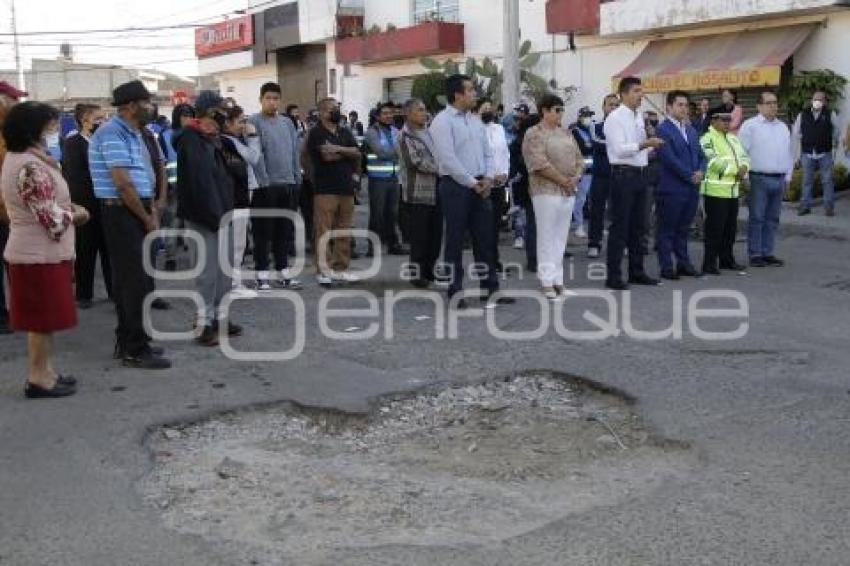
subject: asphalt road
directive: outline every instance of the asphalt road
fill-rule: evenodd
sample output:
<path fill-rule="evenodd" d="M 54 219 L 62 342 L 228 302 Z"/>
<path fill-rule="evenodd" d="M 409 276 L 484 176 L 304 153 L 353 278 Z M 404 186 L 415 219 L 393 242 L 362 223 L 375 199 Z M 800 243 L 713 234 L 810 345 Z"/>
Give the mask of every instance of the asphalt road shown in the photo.
<path fill-rule="evenodd" d="M 316 318 L 320 290 L 310 279 L 303 295 L 307 316 L 304 353 L 289 362 L 236 362 L 189 342 L 167 343 L 175 368 L 156 374 L 120 368 L 112 359 L 113 310 L 105 300 L 81 314 L 79 327 L 57 337 L 57 366 L 81 379 L 79 394 L 66 400 L 28 401 L 21 396 L 26 365 L 24 336 L 0 337 L 0 565 L 112 566 L 117 565 L 228 565 L 242 563 L 205 541 L 165 529 L 155 509 L 144 504 L 133 486 L 152 464 L 143 442 L 148 431 L 161 424 L 198 419 L 225 409 L 289 400 L 308 405 L 364 412 L 378 396 L 441 382 L 472 382 L 529 369 L 545 369 L 588 378 L 622 389 L 636 398 L 638 410 L 663 436 L 689 442 L 700 463 L 693 473 L 613 506 L 571 513 L 535 531 L 483 546 L 344 548 L 327 557 L 327 564 L 551 565 L 847 565 L 850 558 L 850 386 L 850 316 L 850 206 L 842 200 L 837 219 L 788 217 L 778 249 L 788 266 L 705 280 L 690 280 L 632 292 L 634 327 L 655 330 L 670 325 L 675 290 L 681 290 L 685 303 L 699 290 L 728 289 L 740 291 L 749 303 L 748 333 L 737 341 L 702 341 L 687 326 L 681 340 L 643 341 L 626 336 L 591 342 L 557 336 L 555 331 L 527 342 L 499 340 L 484 332 L 482 320 L 463 320 L 457 339 L 435 339 L 433 306 L 424 301 L 399 303 L 394 311 L 395 338 L 387 341 L 383 319 L 377 336 L 361 342 L 323 339 Z M 246 335 L 233 342 L 238 349 L 284 349 L 293 339 L 292 311 L 284 302 L 264 300 L 237 303 L 233 318 L 246 325 Z M 530 300 L 497 309 L 495 319 L 504 329 L 532 328 L 537 321 L 536 306 Z M 409 289 L 393 274 L 399 259 L 389 260 L 376 280 L 351 288 L 378 291 Z M 171 328 L 187 328 L 191 315 L 189 302 L 175 301 L 174 309 L 155 319 Z M 565 304 L 565 320 L 577 326 L 589 304 L 573 298 Z M 574 287 L 601 288 L 584 277 L 588 260 L 578 257 Z M 331 323 L 338 331 L 375 321 L 347 317 Z M 504 285 L 510 289 L 534 289 L 535 281 L 511 278 Z M 729 330 L 741 321 L 705 321 L 705 328 Z M 519 253 L 505 249 L 505 257 L 519 261 Z"/>

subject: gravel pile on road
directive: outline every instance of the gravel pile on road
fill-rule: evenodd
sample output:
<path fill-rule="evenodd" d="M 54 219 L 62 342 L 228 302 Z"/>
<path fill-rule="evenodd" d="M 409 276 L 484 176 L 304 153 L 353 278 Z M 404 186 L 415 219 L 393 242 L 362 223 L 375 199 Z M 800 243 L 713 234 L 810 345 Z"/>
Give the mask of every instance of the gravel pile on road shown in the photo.
<path fill-rule="evenodd" d="M 146 498 L 160 509 L 167 524 L 179 531 L 198 535 L 257 564 L 326 564 L 328 553 L 354 547 L 401 544 L 427 545 L 488 544 L 538 528 L 552 521 L 650 489 L 683 470 L 684 451 L 655 441 L 631 407 L 620 398 L 544 374 L 533 374 L 382 400 L 370 415 L 351 415 L 334 412 L 283 407 L 226 415 L 191 426 L 165 429 L 150 443 L 157 465 L 139 486 Z"/>

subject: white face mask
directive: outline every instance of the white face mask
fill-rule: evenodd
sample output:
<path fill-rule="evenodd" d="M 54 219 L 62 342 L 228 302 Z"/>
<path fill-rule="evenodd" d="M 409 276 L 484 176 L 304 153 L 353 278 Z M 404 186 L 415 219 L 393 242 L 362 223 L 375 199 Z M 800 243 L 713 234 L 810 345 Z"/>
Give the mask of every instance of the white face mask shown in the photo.
<path fill-rule="evenodd" d="M 812 107 L 813 109 L 818 111 L 823 109 L 824 103 L 823 101 L 819 100 L 813 100 L 812 103 Z"/>
<path fill-rule="evenodd" d="M 583 126 L 588 127 L 592 124 L 592 120 L 593 119 L 585 117 L 587 118 L 582 118 L 580 122 Z"/>
<path fill-rule="evenodd" d="M 48 133 L 45 139 L 46 146 L 50 148 L 59 146 L 60 137 L 58 132 L 51 132 L 53 133 Z"/>

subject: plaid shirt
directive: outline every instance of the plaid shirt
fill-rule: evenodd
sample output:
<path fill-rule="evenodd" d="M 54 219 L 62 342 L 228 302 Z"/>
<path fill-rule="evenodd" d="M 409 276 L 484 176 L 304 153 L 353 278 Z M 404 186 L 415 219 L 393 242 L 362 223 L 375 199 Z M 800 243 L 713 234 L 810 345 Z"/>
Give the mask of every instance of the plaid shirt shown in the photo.
<path fill-rule="evenodd" d="M 427 129 L 416 131 L 412 130 L 405 126 L 400 135 L 397 144 L 397 149 L 400 157 L 399 180 L 402 186 L 402 200 L 407 203 L 416 204 L 436 205 L 436 195 L 438 167 L 433 150 L 433 142 Z"/>

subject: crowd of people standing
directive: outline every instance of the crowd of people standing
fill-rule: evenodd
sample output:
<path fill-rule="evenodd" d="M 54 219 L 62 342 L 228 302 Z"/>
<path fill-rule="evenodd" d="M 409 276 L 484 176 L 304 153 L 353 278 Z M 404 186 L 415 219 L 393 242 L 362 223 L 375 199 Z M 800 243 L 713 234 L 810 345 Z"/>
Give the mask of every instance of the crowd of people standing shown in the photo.
<path fill-rule="evenodd" d="M 652 227 L 661 278 L 672 280 L 746 269 L 733 255 L 742 186 L 749 186 L 748 258 L 750 267 L 783 266 L 774 253 L 783 193 L 796 164 L 795 140 L 799 141 L 805 181 L 800 214 L 810 214 L 814 171 L 830 169 L 839 129 L 823 93 L 817 91 L 791 131 L 779 118 L 776 94 L 767 89 L 759 94 L 758 115 L 745 121 L 734 91 L 725 91 L 719 107 L 701 99 L 697 107 L 683 90 L 667 93 L 664 121 L 654 112 L 641 113 L 644 94 L 639 78 L 622 78 L 618 92 L 604 97 L 601 122 L 590 107 L 580 108 L 575 124 L 565 128 L 565 101 L 553 93 L 537 101 L 537 113 L 521 103 L 506 117 L 487 100 L 480 99 L 471 78 L 457 74 L 446 79 L 447 107 L 432 117 L 422 100 L 410 99 L 401 110 L 389 102 L 378 105 L 367 129 L 355 111 L 344 117 L 337 100 L 326 97 L 303 121 L 297 105 L 283 106 L 281 86 L 265 83 L 259 92 L 260 112 L 249 117 L 234 100 L 203 90 L 192 105 L 177 105 L 169 122 L 160 118 L 145 85 L 135 80 L 114 89 L 110 119 L 98 105 L 79 104 L 74 112 L 78 130 L 64 141 L 61 165 L 46 152 L 45 140 L 58 130 L 58 110 L 38 102 L 17 102 L 26 94 L 0 82 L 0 118 L 6 148 L 1 177 L 4 261 L 8 272 L 12 329 L 28 332 L 29 374 L 25 392 L 31 398 L 68 396 L 76 391 L 76 379 L 53 370 L 51 358 L 51 334 L 76 325 L 76 308 L 91 308 L 98 256 L 107 293 L 117 312 L 114 357 L 127 367 L 154 370 L 172 366 L 163 349 L 153 344 L 143 325 L 145 308 L 168 308 L 168 302 L 155 298 L 151 269 L 163 254 L 165 269 L 177 269 L 176 255 L 184 246 L 205 260 L 195 283 L 203 304 L 195 322 L 198 343 L 215 347 L 222 332 L 235 337 L 244 332 L 220 307 L 228 293 L 249 299 L 275 287 L 299 291 L 304 285 L 289 263 L 296 253 L 299 213 L 316 260 L 316 282 L 323 286 L 360 281 L 350 267 L 357 241 L 349 236 L 328 238 L 329 232 L 352 230 L 361 174 L 367 179 L 371 238 L 367 254 L 409 255 L 409 281 L 421 290 L 447 279 L 450 308 L 465 310 L 463 250 L 470 238 L 484 309 L 513 303 L 515 299 L 498 293 L 502 268 L 499 251 L 500 222 L 513 202 L 517 247 L 525 247 L 529 271 L 537 273 L 543 296 L 555 302 L 572 294 L 563 281 L 569 234 L 587 241 L 587 257 L 599 258 L 605 247 L 608 289 L 627 290 L 630 285 L 659 285 L 644 267 Z M 697 271 L 687 241 L 701 202 L 705 217 L 703 267 Z M 834 215 L 833 188 L 824 182 L 826 215 Z M 0 324 L 6 325 L 6 299 L 0 296 Z M 158 233 L 161 227 L 180 228 L 183 232 Z M 250 249 L 254 270 L 245 269 Z M 606 217 L 611 220 L 603 247 Z"/>

